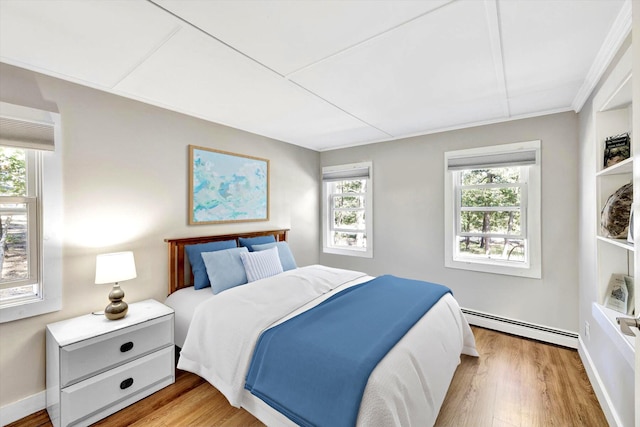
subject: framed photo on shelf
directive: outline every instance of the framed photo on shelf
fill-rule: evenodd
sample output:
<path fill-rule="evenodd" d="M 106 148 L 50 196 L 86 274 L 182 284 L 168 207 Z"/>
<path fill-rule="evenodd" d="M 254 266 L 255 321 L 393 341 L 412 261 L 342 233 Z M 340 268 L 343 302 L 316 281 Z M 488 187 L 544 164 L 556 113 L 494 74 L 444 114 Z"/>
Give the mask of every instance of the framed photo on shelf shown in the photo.
<path fill-rule="evenodd" d="M 607 290 L 604 303 L 605 307 L 626 314 L 628 310 L 629 293 L 624 274 L 612 274 L 608 284 Z"/>
<path fill-rule="evenodd" d="M 630 137 L 629 133 L 624 133 L 618 135 L 607 137 L 604 143 L 604 162 L 603 167 L 606 168 L 618 163 L 629 158 L 631 154 Z"/>
<path fill-rule="evenodd" d="M 189 207 L 188 216 L 190 225 L 258 221 L 267 221 L 269 217 L 269 160 L 265 159 L 190 145 L 189 150 Z"/>

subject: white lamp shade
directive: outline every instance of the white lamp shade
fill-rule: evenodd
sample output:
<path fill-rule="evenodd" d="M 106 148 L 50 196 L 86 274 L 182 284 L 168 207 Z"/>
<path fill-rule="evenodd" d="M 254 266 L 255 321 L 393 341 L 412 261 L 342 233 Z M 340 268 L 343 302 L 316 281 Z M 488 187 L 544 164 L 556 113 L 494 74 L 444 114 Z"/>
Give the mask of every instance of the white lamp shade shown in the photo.
<path fill-rule="evenodd" d="M 129 251 L 125 252 L 121 252 L 97 255 L 96 260 L 96 268 L 95 283 L 98 284 L 115 283 L 132 279 L 137 277 L 133 252 Z"/>

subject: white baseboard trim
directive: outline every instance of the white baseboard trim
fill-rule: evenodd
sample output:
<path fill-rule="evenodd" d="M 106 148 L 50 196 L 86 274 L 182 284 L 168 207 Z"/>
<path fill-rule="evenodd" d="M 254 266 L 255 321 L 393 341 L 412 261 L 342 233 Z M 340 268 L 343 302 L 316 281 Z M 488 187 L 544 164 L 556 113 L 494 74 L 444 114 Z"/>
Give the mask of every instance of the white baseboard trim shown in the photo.
<path fill-rule="evenodd" d="M 4 426 L 41 410 L 46 408 L 46 392 L 43 391 L 7 405 L 0 407 L 0 426 Z"/>
<path fill-rule="evenodd" d="M 473 325 L 528 338 L 576 349 L 578 348 L 578 334 L 574 332 L 539 325 L 477 311 L 462 308 L 462 310 L 469 323 Z"/>
<path fill-rule="evenodd" d="M 624 427 L 617 413 L 597 371 L 581 337 L 579 337 L 579 343 L 578 352 L 581 359 L 590 382 L 606 418 L 610 426 L 619 427 Z"/>

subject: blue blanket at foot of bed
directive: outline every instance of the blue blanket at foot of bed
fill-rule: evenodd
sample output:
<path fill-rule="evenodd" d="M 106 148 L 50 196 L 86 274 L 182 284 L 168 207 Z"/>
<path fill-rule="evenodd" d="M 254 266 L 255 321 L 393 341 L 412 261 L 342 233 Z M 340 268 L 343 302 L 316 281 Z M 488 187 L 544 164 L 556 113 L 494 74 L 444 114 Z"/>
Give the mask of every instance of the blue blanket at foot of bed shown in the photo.
<path fill-rule="evenodd" d="M 381 359 L 444 294 L 451 292 L 447 287 L 420 281 L 399 278 L 387 275 L 347 289 L 335 295 L 313 308 L 283 323 L 265 331 L 259 338 L 247 376 L 245 388 L 296 423 L 303 426 L 355 426 L 362 396 L 370 374 Z"/>

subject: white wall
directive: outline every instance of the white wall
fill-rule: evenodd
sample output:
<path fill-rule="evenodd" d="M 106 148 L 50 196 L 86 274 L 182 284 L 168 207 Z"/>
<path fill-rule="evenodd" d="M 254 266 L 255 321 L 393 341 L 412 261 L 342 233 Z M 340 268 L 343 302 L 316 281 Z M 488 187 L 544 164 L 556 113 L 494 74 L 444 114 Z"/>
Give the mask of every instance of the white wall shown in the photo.
<path fill-rule="evenodd" d="M 103 309 L 108 302 L 109 287 L 94 285 L 95 254 L 130 249 L 135 253 L 138 277 L 122 284 L 128 302 L 151 298 L 165 300 L 168 284 L 167 250 L 164 238 L 219 234 L 273 228 L 291 228 L 290 245 L 299 265 L 317 263 L 319 254 L 319 154 L 313 151 L 147 105 L 6 65 L 0 63 L 0 101 L 61 112 L 63 131 L 64 244 L 63 251 L 63 309 L 57 312 L 0 325 L 0 407 L 40 392 L 45 389 L 45 327 L 48 323 Z M 269 222 L 187 226 L 188 144 L 192 144 L 270 159 L 271 183 L 271 217 Z"/>
<path fill-rule="evenodd" d="M 596 276 L 596 254 L 595 225 L 600 221 L 596 206 L 596 136 L 595 123 L 593 119 L 593 93 L 585 104 L 579 115 L 579 214 L 579 331 L 584 363 L 592 373 L 590 377 L 604 411 L 612 423 L 625 426 L 634 424 L 634 377 L 633 370 L 618 351 L 607 334 L 592 315 L 592 302 L 600 300 L 601 291 L 598 287 Z M 622 46 L 601 81 L 607 77 L 619 59 L 620 55 L 626 51 L 630 42 L 629 37 Z M 586 336 L 585 323 L 589 324 L 590 334 Z M 594 95 L 599 90 L 601 83 L 594 89 Z"/>
<path fill-rule="evenodd" d="M 370 259 L 320 254 L 322 264 L 364 271 L 373 275 L 389 273 L 445 284 L 450 287 L 462 307 L 569 331 L 578 331 L 577 236 L 578 142 L 577 115 L 571 112 L 472 128 L 320 153 L 322 166 L 365 161 L 373 161 L 374 258 Z M 450 269 L 444 267 L 444 180 L 444 151 L 540 139 L 542 146 L 542 280 Z"/>

